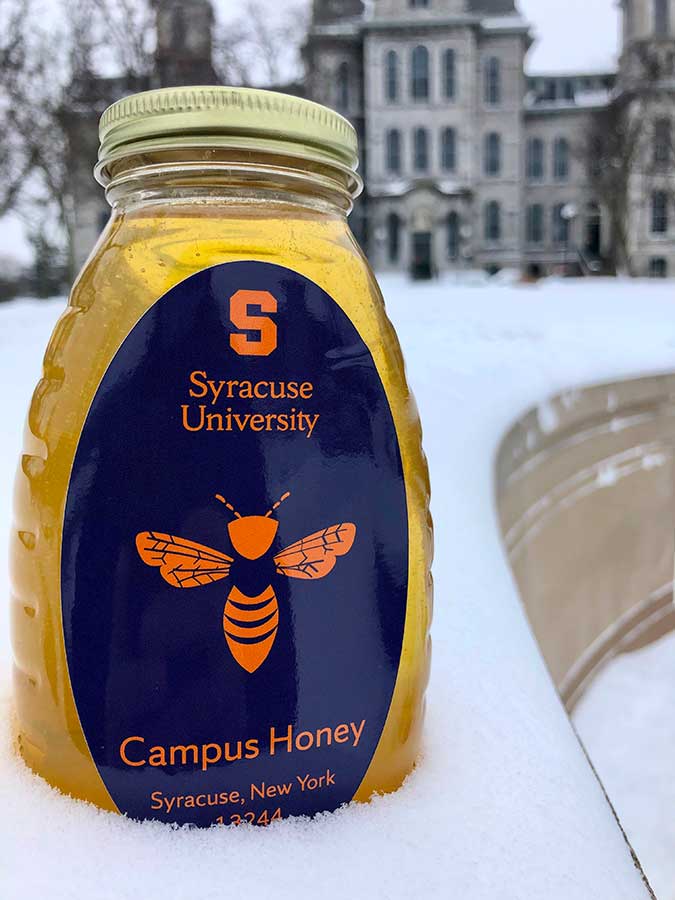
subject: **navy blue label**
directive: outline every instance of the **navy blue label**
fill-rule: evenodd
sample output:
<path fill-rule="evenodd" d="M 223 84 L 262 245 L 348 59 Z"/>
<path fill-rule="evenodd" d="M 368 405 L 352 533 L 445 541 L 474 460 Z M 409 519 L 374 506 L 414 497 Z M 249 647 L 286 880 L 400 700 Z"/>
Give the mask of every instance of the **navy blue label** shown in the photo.
<path fill-rule="evenodd" d="M 388 400 L 370 352 L 353 325 L 333 299 L 310 280 L 281 266 L 239 261 L 202 270 L 176 286 L 152 306 L 121 345 L 94 398 L 76 452 L 65 512 L 61 576 L 65 642 L 73 693 L 86 740 L 105 785 L 119 810 L 134 817 L 203 825 L 271 819 L 334 809 L 353 798 L 372 760 L 388 712 L 400 662 L 407 599 L 408 525 L 401 457 Z"/>

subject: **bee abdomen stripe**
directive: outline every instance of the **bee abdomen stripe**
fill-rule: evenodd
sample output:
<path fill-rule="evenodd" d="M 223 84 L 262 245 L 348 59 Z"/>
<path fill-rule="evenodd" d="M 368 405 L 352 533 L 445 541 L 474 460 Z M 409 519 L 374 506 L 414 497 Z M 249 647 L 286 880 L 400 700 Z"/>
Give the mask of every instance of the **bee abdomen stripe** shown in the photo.
<path fill-rule="evenodd" d="M 258 641 L 262 640 L 278 628 L 279 618 L 278 610 L 273 615 L 259 625 L 251 625 L 246 627 L 242 627 L 231 623 L 227 616 L 225 618 L 225 631 L 228 636 L 238 638 L 243 638 Z"/>
<path fill-rule="evenodd" d="M 258 628 L 269 623 L 277 613 L 277 609 L 273 609 L 268 616 L 259 617 L 254 620 L 239 620 L 226 612 L 225 617 L 225 624 L 224 626 L 227 630 L 229 622 L 232 626 L 244 628 L 250 631 L 255 628 Z"/>
<path fill-rule="evenodd" d="M 260 623 L 269 618 L 276 612 L 278 607 L 275 599 L 259 607 L 243 609 L 230 601 L 227 605 L 225 611 L 225 616 L 234 623 L 244 625 L 248 623 Z"/>
<path fill-rule="evenodd" d="M 263 600 L 262 602 L 253 604 L 245 604 L 233 601 L 232 599 L 228 599 L 228 604 L 237 609 L 243 611 L 251 611 L 258 615 L 261 613 L 259 612 L 263 610 L 276 598 L 272 598 L 272 601 L 268 600 Z"/>
<path fill-rule="evenodd" d="M 278 630 L 278 626 L 276 624 L 275 627 L 258 637 L 234 637 L 226 631 L 226 634 L 229 644 L 250 645 L 254 645 L 263 643 L 266 640 L 275 636 Z"/>
<path fill-rule="evenodd" d="M 235 586 L 229 594 L 229 601 L 243 606 L 247 608 L 267 602 L 275 598 L 275 594 L 271 584 L 259 595 L 255 597 L 250 597 L 244 594 Z"/>

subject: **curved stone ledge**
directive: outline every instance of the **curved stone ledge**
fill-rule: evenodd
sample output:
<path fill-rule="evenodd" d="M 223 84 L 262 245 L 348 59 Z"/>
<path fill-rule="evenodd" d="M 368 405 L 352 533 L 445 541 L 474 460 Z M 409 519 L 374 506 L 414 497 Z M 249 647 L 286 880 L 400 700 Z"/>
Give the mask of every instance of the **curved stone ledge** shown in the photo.
<path fill-rule="evenodd" d="M 673 582 L 675 491 L 673 457 L 675 441 L 675 373 L 569 390 L 524 415 L 503 439 L 496 461 L 496 500 L 503 538 L 525 608 L 545 659 L 566 706 L 570 711 L 600 666 L 616 654 L 638 648 L 674 629 Z"/>

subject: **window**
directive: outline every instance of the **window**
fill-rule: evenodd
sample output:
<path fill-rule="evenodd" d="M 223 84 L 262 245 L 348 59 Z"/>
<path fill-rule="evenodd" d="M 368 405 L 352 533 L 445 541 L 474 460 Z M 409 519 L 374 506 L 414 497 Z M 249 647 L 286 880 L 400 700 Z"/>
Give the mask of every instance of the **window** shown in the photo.
<path fill-rule="evenodd" d="M 668 194 L 664 191 L 660 190 L 652 193 L 652 204 L 651 229 L 654 234 L 667 234 L 669 227 Z"/>
<path fill-rule="evenodd" d="M 660 118 L 655 121 L 654 126 L 653 157 L 654 164 L 658 166 L 666 165 L 671 161 L 672 131 L 671 120 L 667 118 Z"/>
<path fill-rule="evenodd" d="M 398 261 L 400 253 L 401 223 L 400 217 L 394 211 L 387 216 L 387 249 L 389 261 L 393 263 Z"/>
<path fill-rule="evenodd" d="M 528 244 L 539 244 L 543 243 L 544 237 L 544 207 L 540 204 L 534 204 L 528 206 L 526 210 L 526 240 Z"/>
<path fill-rule="evenodd" d="M 567 181 L 569 177 L 570 157 L 569 143 L 566 138 L 556 138 L 554 143 L 553 154 L 553 167 L 554 179 L 557 181 Z"/>
<path fill-rule="evenodd" d="M 501 65 L 499 59 L 492 57 L 486 60 L 484 76 L 484 99 L 486 104 L 492 106 L 499 105 L 501 101 Z"/>
<path fill-rule="evenodd" d="M 557 90 L 558 82 L 554 79 L 547 79 L 544 84 L 544 88 L 542 96 L 542 99 L 549 102 L 555 101 L 557 98 Z"/>
<path fill-rule="evenodd" d="M 399 86 L 399 62 L 398 55 L 395 50 L 391 50 L 386 54 L 385 61 L 385 96 L 388 102 L 393 103 L 398 100 Z"/>
<path fill-rule="evenodd" d="M 414 130 L 413 139 L 413 161 L 414 169 L 419 172 L 427 171 L 429 166 L 429 148 L 428 133 L 425 128 L 418 128 Z"/>
<path fill-rule="evenodd" d="M 488 242 L 497 242 L 501 240 L 501 207 L 498 201 L 490 201 L 486 203 L 484 213 L 484 226 L 485 240 Z"/>
<path fill-rule="evenodd" d="M 575 88 L 573 80 L 565 79 L 562 84 L 562 88 L 563 98 L 567 101 L 573 102 L 575 99 Z"/>
<path fill-rule="evenodd" d="M 428 8 L 430 4 L 430 0 L 409 0 L 409 6 L 412 8 Z"/>
<path fill-rule="evenodd" d="M 530 138 L 527 143 L 526 148 L 526 175 L 529 180 L 542 180 L 544 176 L 544 143 L 542 139 L 538 138 Z"/>
<path fill-rule="evenodd" d="M 501 136 L 497 133 L 493 132 L 485 135 L 484 146 L 484 173 L 488 176 L 498 176 L 501 171 Z"/>
<path fill-rule="evenodd" d="M 441 146 L 441 162 L 443 170 L 454 172 L 457 166 L 457 147 L 456 132 L 454 128 L 446 128 L 442 131 Z"/>
<path fill-rule="evenodd" d="M 566 204 L 557 204 L 552 211 L 552 230 L 553 242 L 556 244 L 567 246 L 569 242 L 570 234 L 570 220 L 565 214 Z"/>
<path fill-rule="evenodd" d="M 411 66 L 411 94 L 414 100 L 425 100 L 429 98 L 430 90 L 429 65 L 429 52 L 427 48 L 423 46 L 418 46 L 412 51 Z"/>
<path fill-rule="evenodd" d="M 666 37 L 670 30 L 670 15 L 669 6 L 670 0 L 654 0 L 654 32 L 657 36 Z"/>
<path fill-rule="evenodd" d="M 386 167 L 389 172 L 394 173 L 401 173 L 401 168 L 402 157 L 401 150 L 401 135 L 398 129 L 392 129 L 387 132 L 386 143 Z"/>
<path fill-rule="evenodd" d="M 336 94 L 337 96 L 336 105 L 339 110 L 345 111 L 349 109 L 350 101 L 349 66 L 347 62 L 342 62 L 338 68 L 336 76 Z"/>
<path fill-rule="evenodd" d="M 666 259 L 662 257 L 652 257 L 649 262 L 649 276 L 652 278 L 668 278 L 668 264 Z"/>
<path fill-rule="evenodd" d="M 452 101 L 456 95 L 456 55 L 454 49 L 448 49 L 444 52 L 443 59 L 443 81 L 445 98 Z"/>
<path fill-rule="evenodd" d="M 460 251 L 461 229 L 461 223 L 459 214 L 455 211 L 451 211 L 448 215 L 447 220 L 447 249 L 448 259 L 453 261 L 459 258 Z"/>

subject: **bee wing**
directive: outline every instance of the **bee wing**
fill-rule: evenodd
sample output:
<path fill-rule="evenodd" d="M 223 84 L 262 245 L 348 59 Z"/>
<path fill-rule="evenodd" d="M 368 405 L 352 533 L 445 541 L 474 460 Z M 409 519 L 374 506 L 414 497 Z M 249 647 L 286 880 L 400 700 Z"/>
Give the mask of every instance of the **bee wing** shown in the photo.
<path fill-rule="evenodd" d="M 136 536 L 136 547 L 141 558 L 146 565 L 160 568 L 160 574 L 167 583 L 177 588 L 192 588 L 207 585 L 228 577 L 232 560 L 229 556 L 200 544 L 171 535 L 155 532 L 142 532 Z"/>
<path fill-rule="evenodd" d="M 351 550 L 356 534 L 356 526 L 351 523 L 341 523 L 312 534 L 293 544 L 273 557 L 278 573 L 289 577 L 303 579 L 319 579 L 330 573 L 336 564 L 337 557 L 346 555 Z"/>

